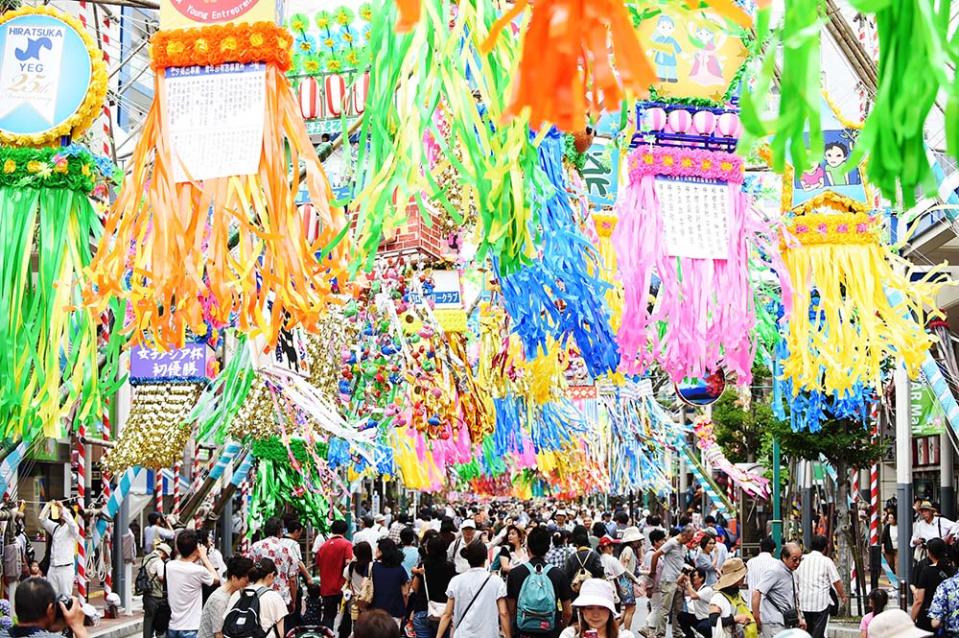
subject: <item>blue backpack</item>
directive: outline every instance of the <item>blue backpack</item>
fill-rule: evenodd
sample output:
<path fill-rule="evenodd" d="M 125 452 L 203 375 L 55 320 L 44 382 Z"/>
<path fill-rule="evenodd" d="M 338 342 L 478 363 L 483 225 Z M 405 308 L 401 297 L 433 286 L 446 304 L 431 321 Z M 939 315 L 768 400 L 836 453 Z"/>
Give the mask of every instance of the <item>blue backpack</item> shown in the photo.
<path fill-rule="evenodd" d="M 524 564 L 529 574 L 522 584 L 517 601 L 517 627 L 520 631 L 527 632 L 547 633 L 552 631 L 556 625 L 557 600 L 555 590 L 548 574 L 552 567 L 548 565 L 534 566 L 528 562 Z"/>

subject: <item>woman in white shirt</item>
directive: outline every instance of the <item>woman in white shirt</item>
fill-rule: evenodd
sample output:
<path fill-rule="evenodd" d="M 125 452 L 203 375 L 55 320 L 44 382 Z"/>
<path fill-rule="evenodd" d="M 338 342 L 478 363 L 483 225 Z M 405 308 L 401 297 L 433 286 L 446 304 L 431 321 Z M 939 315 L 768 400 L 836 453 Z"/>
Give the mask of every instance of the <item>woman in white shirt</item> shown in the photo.
<path fill-rule="evenodd" d="M 722 634 L 726 638 L 734 638 L 741 635 L 745 638 L 757 638 L 758 631 L 748 604 L 742 597 L 740 590 L 747 573 L 747 567 L 740 558 L 730 558 L 722 566 L 722 575 L 714 585 L 714 593 L 710 601 L 710 624 L 713 628 L 712 637 L 717 638 Z"/>
<path fill-rule="evenodd" d="M 277 571 L 274 561 L 268 558 L 262 558 L 254 562 L 253 566 L 249 573 L 250 585 L 233 593 L 227 604 L 226 617 L 241 598 L 239 596 L 259 596 L 259 616 L 261 627 L 266 634 L 268 638 L 281 638 L 285 636 L 284 625 L 284 619 L 288 613 L 287 606 L 282 597 L 272 587 Z"/>
<path fill-rule="evenodd" d="M 576 611 L 576 618 L 572 625 L 563 630 L 559 638 L 583 638 L 586 631 L 595 630 L 597 638 L 635 638 L 633 633 L 626 629 L 621 629 L 619 622 L 616 617 L 614 594 L 611 584 L 603 579 L 594 579 L 583 581 L 578 597 L 571 603 Z"/>

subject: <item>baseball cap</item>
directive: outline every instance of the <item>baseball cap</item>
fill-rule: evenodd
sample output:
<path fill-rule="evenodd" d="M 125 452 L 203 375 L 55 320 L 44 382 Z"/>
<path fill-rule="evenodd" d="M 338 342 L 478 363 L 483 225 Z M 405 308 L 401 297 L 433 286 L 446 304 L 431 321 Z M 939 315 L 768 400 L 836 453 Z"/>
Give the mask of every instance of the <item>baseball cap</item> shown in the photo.
<path fill-rule="evenodd" d="M 465 519 L 460 526 L 460 530 L 468 529 L 476 529 L 476 525 L 473 519 Z"/>
<path fill-rule="evenodd" d="M 603 547 L 619 543 L 620 541 L 613 538 L 608 535 L 604 535 L 599 541 L 599 547 Z"/>
<path fill-rule="evenodd" d="M 922 638 L 933 635 L 932 633 L 921 629 L 915 626 L 909 614 L 901 609 L 895 608 L 886 610 L 875 616 L 869 625 L 868 638 Z"/>

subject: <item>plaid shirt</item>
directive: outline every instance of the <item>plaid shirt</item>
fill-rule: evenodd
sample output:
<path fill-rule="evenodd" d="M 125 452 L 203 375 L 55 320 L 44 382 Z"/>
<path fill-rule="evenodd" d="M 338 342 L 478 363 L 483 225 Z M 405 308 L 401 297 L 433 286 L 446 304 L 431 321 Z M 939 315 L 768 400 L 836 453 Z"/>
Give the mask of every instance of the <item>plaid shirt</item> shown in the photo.
<path fill-rule="evenodd" d="M 401 523 L 397 521 L 397 522 L 392 523 L 389 530 L 388 537 L 392 540 L 398 545 L 402 544 L 401 543 L 400 534 L 402 530 L 406 526 Z"/>
<path fill-rule="evenodd" d="M 568 546 L 553 547 L 548 551 L 545 557 L 545 560 L 548 564 L 561 570 L 565 570 L 565 563 L 568 558 L 575 553 L 576 549 L 574 547 L 566 545 Z"/>

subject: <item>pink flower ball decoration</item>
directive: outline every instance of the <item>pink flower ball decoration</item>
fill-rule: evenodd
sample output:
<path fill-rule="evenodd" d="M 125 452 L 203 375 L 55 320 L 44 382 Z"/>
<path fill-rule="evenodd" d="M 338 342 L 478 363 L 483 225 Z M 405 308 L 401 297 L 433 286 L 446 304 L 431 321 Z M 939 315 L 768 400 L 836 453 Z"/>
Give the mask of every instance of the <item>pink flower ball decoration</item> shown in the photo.
<path fill-rule="evenodd" d="M 712 135 L 716 127 L 717 116 L 710 111 L 703 110 L 695 113 L 692 119 L 694 130 L 699 134 L 705 136 Z"/>
<path fill-rule="evenodd" d="M 668 114 L 667 121 L 666 132 L 671 133 L 684 134 L 688 132 L 692 125 L 692 116 L 687 110 L 675 110 Z"/>
<path fill-rule="evenodd" d="M 717 130 L 721 136 L 732 138 L 739 138 L 744 130 L 738 114 L 727 112 L 719 116 L 717 124 Z"/>
<path fill-rule="evenodd" d="M 662 131 L 666 125 L 667 121 L 667 114 L 663 108 L 656 107 L 644 111 L 644 122 L 646 130 L 655 131 Z"/>

